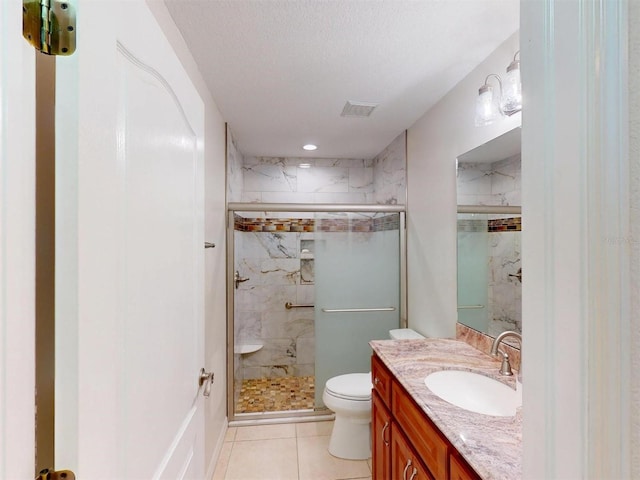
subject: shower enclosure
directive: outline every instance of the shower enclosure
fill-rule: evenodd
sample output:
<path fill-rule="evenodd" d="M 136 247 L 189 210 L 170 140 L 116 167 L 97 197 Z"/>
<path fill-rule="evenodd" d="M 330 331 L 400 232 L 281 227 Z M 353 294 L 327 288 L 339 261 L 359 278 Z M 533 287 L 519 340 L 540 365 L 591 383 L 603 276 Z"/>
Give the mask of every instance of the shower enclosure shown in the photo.
<path fill-rule="evenodd" d="M 388 330 L 401 326 L 405 308 L 404 292 L 405 266 L 404 207 L 381 205 L 330 205 L 230 203 L 228 209 L 228 275 L 229 419 L 255 421 L 274 418 L 319 415 L 328 413 L 322 402 L 322 391 L 327 378 L 344 373 L 369 372 L 370 353 L 369 340 L 388 338 Z"/>

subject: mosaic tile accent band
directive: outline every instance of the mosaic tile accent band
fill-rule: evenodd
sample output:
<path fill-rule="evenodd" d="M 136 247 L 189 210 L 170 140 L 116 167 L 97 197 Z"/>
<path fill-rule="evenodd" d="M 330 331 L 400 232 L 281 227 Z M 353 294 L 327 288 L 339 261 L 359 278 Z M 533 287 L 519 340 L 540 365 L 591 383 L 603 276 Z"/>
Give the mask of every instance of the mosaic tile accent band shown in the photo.
<path fill-rule="evenodd" d="M 373 232 L 393 230 L 399 230 L 399 214 L 394 214 L 371 218 L 363 219 L 356 219 L 352 218 L 346 219 L 341 218 L 331 219 L 321 219 L 271 218 L 246 218 L 236 214 L 234 216 L 234 228 L 236 231 L 253 232 L 312 232 L 316 231 L 325 232 Z"/>
<path fill-rule="evenodd" d="M 457 224 L 458 232 L 519 232 L 522 230 L 521 225 L 521 217 L 512 217 L 510 218 L 506 218 L 486 220 L 480 219 L 459 219 Z"/>
<path fill-rule="evenodd" d="M 513 218 L 494 219 L 488 221 L 488 231 L 491 232 L 516 231 L 521 231 L 521 217 L 511 217 Z"/>
<path fill-rule="evenodd" d="M 314 219 L 275 218 L 246 218 L 236 214 L 234 216 L 234 230 L 248 232 L 313 232 L 315 228 L 315 223 Z"/>

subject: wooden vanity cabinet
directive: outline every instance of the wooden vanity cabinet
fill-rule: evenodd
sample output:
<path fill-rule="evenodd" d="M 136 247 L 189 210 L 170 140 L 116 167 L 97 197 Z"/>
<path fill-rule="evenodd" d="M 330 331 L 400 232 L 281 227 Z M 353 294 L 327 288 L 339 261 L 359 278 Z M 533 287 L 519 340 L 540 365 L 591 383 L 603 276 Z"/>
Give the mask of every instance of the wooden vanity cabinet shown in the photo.
<path fill-rule="evenodd" d="M 373 384 L 372 403 L 372 432 L 373 480 L 416 480 L 420 479 L 451 480 L 480 480 L 480 478 L 399 383 L 375 354 L 372 357 L 372 378 Z"/>

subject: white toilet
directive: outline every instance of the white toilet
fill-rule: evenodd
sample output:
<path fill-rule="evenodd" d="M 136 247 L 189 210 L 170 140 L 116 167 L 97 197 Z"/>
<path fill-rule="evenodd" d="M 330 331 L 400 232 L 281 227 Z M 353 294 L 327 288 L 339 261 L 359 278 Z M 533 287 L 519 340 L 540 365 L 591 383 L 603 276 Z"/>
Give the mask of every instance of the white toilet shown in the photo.
<path fill-rule="evenodd" d="M 323 394 L 323 402 L 330 409 L 335 412 L 335 421 L 329 444 L 329 452 L 336 457 L 353 460 L 368 459 L 371 455 L 370 425 L 371 419 L 371 396 L 372 386 L 370 373 L 353 373 L 338 376 L 331 378 L 326 382 Z M 410 329 L 394 329 L 389 332 L 391 339 L 420 339 L 425 337 Z"/>

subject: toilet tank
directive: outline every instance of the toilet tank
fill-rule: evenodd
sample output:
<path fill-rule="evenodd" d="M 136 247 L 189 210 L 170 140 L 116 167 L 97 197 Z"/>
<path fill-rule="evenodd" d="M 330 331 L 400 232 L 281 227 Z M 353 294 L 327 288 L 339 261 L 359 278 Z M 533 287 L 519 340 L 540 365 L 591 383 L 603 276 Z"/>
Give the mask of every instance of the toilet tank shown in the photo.
<path fill-rule="evenodd" d="M 389 331 L 389 335 L 391 339 L 422 339 L 426 338 L 414 330 L 407 328 L 402 328 L 400 329 L 394 329 Z"/>

